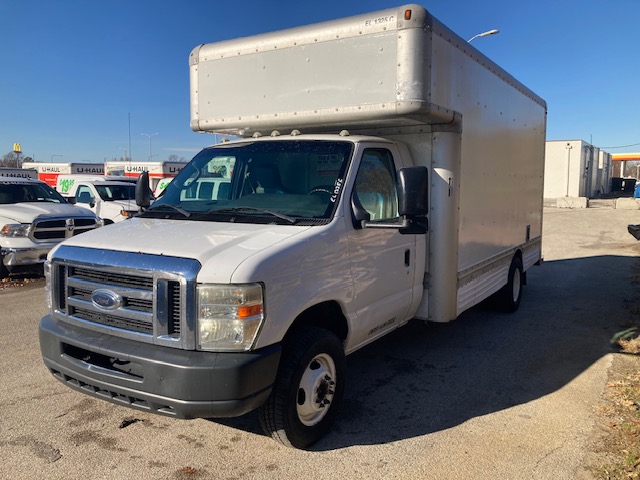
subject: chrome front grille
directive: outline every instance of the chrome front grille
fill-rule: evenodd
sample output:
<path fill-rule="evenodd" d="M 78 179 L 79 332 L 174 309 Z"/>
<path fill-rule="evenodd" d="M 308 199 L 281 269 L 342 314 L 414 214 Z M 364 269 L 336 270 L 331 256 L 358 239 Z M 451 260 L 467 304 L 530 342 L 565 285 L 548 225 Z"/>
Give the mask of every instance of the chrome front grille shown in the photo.
<path fill-rule="evenodd" d="M 194 322 L 195 308 L 195 277 L 200 265 L 194 260 L 151 255 L 73 247 L 63 245 L 56 252 L 51 263 L 53 302 L 53 314 L 60 319 L 97 331 L 145 342 L 180 348 L 194 348 L 195 342 Z M 100 297 L 108 299 L 102 303 Z"/>
<path fill-rule="evenodd" d="M 86 217 L 64 218 L 52 218 L 49 217 L 41 219 L 36 219 L 33 223 L 29 236 L 33 242 L 47 242 L 58 240 L 62 240 L 94 229 L 98 226 L 96 218 Z"/>

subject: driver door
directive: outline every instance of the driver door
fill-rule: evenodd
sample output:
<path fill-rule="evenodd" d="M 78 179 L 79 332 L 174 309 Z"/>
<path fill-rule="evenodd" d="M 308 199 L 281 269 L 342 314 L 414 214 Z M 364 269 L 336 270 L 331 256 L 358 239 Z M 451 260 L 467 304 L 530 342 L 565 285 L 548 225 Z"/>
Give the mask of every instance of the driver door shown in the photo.
<path fill-rule="evenodd" d="M 405 323 L 412 301 L 415 278 L 416 234 L 401 234 L 397 228 L 363 228 L 353 225 L 349 230 L 349 253 L 355 291 L 355 303 L 357 318 L 349 343 L 355 348 L 371 341 L 387 332 Z M 373 145 L 362 151 L 358 170 L 351 194 L 369 214 L 370 223 L 396 223 L 398 219 L 398 200 L 396 186 L 396 160 L 398 153 L 389 146 L 379 147 Z"/>

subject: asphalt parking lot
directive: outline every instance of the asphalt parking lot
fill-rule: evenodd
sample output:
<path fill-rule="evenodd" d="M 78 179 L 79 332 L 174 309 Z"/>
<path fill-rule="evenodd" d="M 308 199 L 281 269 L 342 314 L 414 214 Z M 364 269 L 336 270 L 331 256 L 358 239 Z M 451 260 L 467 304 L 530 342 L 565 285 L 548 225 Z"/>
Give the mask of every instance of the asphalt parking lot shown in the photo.
<path fill-rule="evenodd" d="M 290 479 L 328 477 L 345 479 L 588 479 L 591 445 L 598 433 L 598 410 L 615 354 L 609 339 L 634 317 L 629 308 L 639 288 L 628 281 L 640 254 L 640 244 L 626 232 L 627 223 L 640 223 L 640 212 L 608 209 L 568 210 L 545 208 L 543 255 L 546 262 L 530 270 L 521 308 L 514 314 L 499 314 L 484 306 L 478 306 L 450 324 L 426 326 L 417 321 L 348 357 L 348 392 L 335 429 L 309 452 L 284 448 L 262 434 L 253 414 L 236 419 L 182 421 L 138 412 L 87 397 L 62 385 L 47 372 L 39 357 L 37 323 L 46 310 L 42 280 L 0 290 L 0 386 L 0 479 Z"/>

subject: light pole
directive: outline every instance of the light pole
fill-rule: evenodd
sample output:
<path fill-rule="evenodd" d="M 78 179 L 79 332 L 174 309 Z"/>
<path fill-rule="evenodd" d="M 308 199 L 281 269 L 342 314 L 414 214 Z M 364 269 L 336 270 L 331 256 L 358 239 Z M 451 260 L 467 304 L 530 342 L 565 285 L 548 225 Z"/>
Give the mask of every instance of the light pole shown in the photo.
<path fill-rule="evenodd" d="M 141 135 L 148 137 L 149 141 L 149 155 L 148 159 L 150 162 L 152 158 L 151 139 L 154 135 L 158 135 L 158 133 L 146 134 L 148 133 L 141 133 Z"/>
<path fill-rule="evenodd" d="M 467 42 L 468 43 L 479 37 L 484 37 L 494 35 L 499 33 L 501 32 L 497 29 L 493 29 L 491 30 L 477 34 L 470 38 Z"/>

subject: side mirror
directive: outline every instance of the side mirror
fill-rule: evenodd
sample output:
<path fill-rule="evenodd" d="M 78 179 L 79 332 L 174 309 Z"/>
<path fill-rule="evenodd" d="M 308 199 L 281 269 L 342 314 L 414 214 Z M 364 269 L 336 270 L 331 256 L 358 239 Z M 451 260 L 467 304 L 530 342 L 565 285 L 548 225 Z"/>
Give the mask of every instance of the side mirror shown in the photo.
<path fill-rule="evenodd" d="M 149 207 L 151 203 L 150 197 L 149 180 L 149 175 L 147 171 L 143 171 L 140 175 L 136 183 L 136 188 L 135 193 L 136 203 L 141 209 L 145 209 Z"/>
<path fill-rule="evenodd" d="M 428 201 L 428 189 L 429 183 L 427 167 L 410 167 L 401 169 L 398 171 L 398 208 L 399 214 L 403 219 L 403 225 L 400 229 L 400 234 L 422 234 L 428 232 L 428 223 L 427 216 L 429 212 Z"/>
<path fill-rule="evenodd" d="M 428 204 L 428 169 L 424 167 L 401 168 L 398 173 L 398 208 L 400 216 L 413 217 L 424 217 L 429 213 Z"/>
<path fill-rule="evenodd" d="M 74 195 L 74 197 L 66 197 L 67 202 L 72 205 L 76 205 L 77 203 L 77 199 Z"/>

